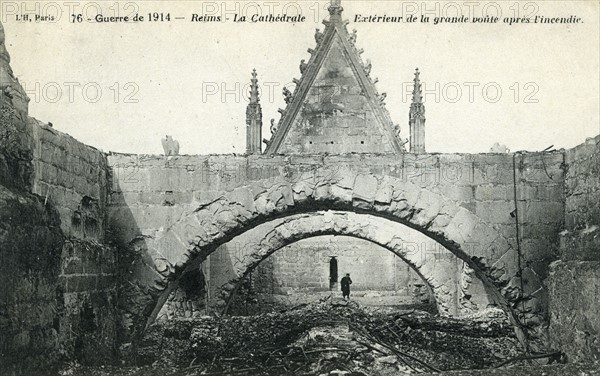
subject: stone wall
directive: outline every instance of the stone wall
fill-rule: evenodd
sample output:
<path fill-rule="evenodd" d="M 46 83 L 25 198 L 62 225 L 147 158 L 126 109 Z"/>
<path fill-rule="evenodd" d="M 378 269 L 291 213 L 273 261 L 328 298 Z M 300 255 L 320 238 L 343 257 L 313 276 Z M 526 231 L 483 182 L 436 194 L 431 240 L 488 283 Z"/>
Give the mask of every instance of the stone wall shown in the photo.
<path fill-rule="evenodd" d="M 117 294 L 115 253 L 113 249 L 96 243 L 78 240 L 66 240 L 60 229 L 58 211 L 50 205 L 45 205 L 42 197 L 12 192 L 0 185 L 0 286 L 0 373 L 6 372 L 27 373 L 28 367 L 42 368 L 49 367 L 61 360 L 74 359 L 88 363 L 111 361 L 114 356 L 117 316 L 116 304 Z"/>
<path fill-rule="evenodd" d="M 118 263 L 115 248 L 103 244 L 106 209 L 106 158 L 102 153 L 63 134 L 17 110 L 1 96 L 0 152 L 0 287 L 0 373 L 28 374 L 31 367 L 47 369 L 62 359 L 75 359 L 88 363 L 111 361 L 116 346 L 118 317 L 117 306 Z"/>
<path fill-rule="evenodd" d="M 257 286 L 259 291 L 270 292 L 277 294 L 291 294 L 297 292 L 322 292 L 330 290 L 330 283 L 329 279 L 330 271 L 329 261 L 332 256 L 336 257 L 338 271 L 336 281 L 338 283 L 346 273 L 350 273 L 354 278 L 353 291 L 395 291 L 395 268 L 394 255 L 388 251 L 367 241 L 358 239 L 333 237 L 320 237 L 300 241 L 290 245 L 272 255 L 272 259 L 268 269 L 259 266 L 257 273 L 268 274 L 269 285 Z M 338 289 L 336 285 L 336 294 Z"/>
<path fill-rule="evenodd" d="M 118 334 L 119 313 L 117 309 L 118 297 L 118 273 L 119 269 L 116 249 L 99 243 L 85 240 L 72 239 L 65 242 L 62 247 L 60 276 L 58 280 L 64 306 L 64 310 L 60 313 L 61 327 L 60 333 L 66 346 L 65 350 L 69 358 L 74 358 L 84 363 L 93 363 L 112 362 L 115 356 L 115 351 Z"/>
<path fill-rule="evenodd" d="M 220 213 L 227 226 L 236 221 L 228 219 L 232 213 L 259 205 L 267 212 L 280 205 L 288 205 L 283 187 L 292 184 L 296 187 L 308 184 L 297 179 L 327 179 L 354 186 L 358 197 L 374 195 L 379 181 L 396 180 L 394 189 L 405 190 L 410 202 L 419 201 L 430 208 L 421 212 L 424 216 L 432 210 L 440 210 L 440 199 L 450 201 L 468 216 L 489 226 L 511 245 L 512 250 L 498 259 L 488 259 L 486 254 L 480 253 L 480 262 L 514 277 L 504 290 L 507 295 L 515 297 L 519 295 L 518 263 L 514 209 L 513 161 L 516 170 L 518 211 L 525 293 L 529 299 L 518 307 L 527 311 L 523 315 L 528 323 L 539 323 L 544 320 L 545 293 L 538 279 L 547 277 L 548 265 L 558 257 L 558 234 L 564 226 L 563 152 L 518 154 L 515 158 L 510 154 L 445 154 L 384 156 L 380 155 L 252 156 L 185 156 L 169 157 L 113 154 L 108 158 L 112 171 L 112 185 L 108 209 L 111 225 L 118 240 L 124 244 L 140 244 L 142 254 L 147 258 L 145 265 L 156 265 L 156 270 L 138 276 L 140 292 L 163 289 L 162 276 L 176 271 L 189 257 L 188 243 L 195 239 L 208 239 L 228 231 L 227 227 L 214 228 L 209 224 L 199 233 L 196 215 L 205 215 L 215 223 L 219 221 L 215 213 Z M 485 231 L 469 232 L 469 241 L 459 238 L 467 252 L 478 255 L 478 248 L 493 241 Z M 341 193 L 339 200 L 344 200 L 345 190 L 334 185 L 329 192 L 331 196 Z M 261 202 L 258 194 L 269 195 L 270 190 L 274 190 L 273 196 Z M 463 218 L 466 231 L 470 231 L 470 220 Z M 254 193 L 255 204 L 246 195 L 247 190 Z M 302 199 L 302 191 L 292 193 Z M 316 198 L 320 191 L 310 191 Z M 248 230 L 241 227 L 235 231 Z"/>
<path fill-rule="evenodd" d="M 106 215 L 107 181 L 107 164 L 105 154 L 94 148 L 81 143 L 68 135 L 57 131 L 50 126 L 31 118 L 28 123 L 32 130 L 32 147 L 34 172 L 32 184 L 32 192 L 41 196 L 56 207 L 60 215 L 62 229 L 66 236 L 82 239 L 92 239 L 102 242 L 104 238 Z"/>
<path fill-rule="evenodd" d="M 454 154 L 417 156 L 408 154 L 395 157 L 367 155 L 281 157 L 191 156 L 168 157 L 112 154 L 108 158 L 113 174 L 109 211 L 110 221 L 115 227 L 121 240 L 127 243 L 139 236 L 153 235 L 156 229 L 166 227 L 196 203 L 208 202 L 249 183 L 270 180 L 273 185 L 280 178 L 294 179 L 303 172 L 322 166 L 330 166 L 396 177 L 434 192 L 442 193 L 486 221 L 496 226 L 509 238 L 515 239 L 515 225 L 510 213 L 514 210 L 513 191 L 513 163 L 511 155 L 480 155 Z M 554 245 L 563 226 L 563 153 L 531 153 L 517 157 L 517 191 L 522 229 L 523 250 L 528 262 L 539 264 L 541 273 L 559 251 Z"/>
<path fill-rule="evenodd" d="M 600 360 L 600 304 L 600 261 L 559 261 L 552 265 L 548 284 L 550 308 L 550 326 L 549 331 L 552 341 L 552 346 L 567 354 L 568 360 L 572 362 L 591 362 Z"/>
<path fill-rule="evenodd" d="M 33 172 L 32 159 L 32 151 L 30 146 L 32 142 L 32 133 L 30 128 L 26 126 L 27 120 L 27 116 L 14 108 L 4 95 L 0 94 L 0 184 L 10 188 L 30 189 Z"/>
<path fill-rule="evenodd" d="M 0 287 L 0 365 L 0 373 L 9 372 L 13 366 L 17 369 L 21 366 L 42 366 L 56 361 L 61 354 L 59 335 L 61 329 L 58 311 L 62 311 L 63 303 L 59 282 L 61 251 L 63 236 L 60 230 L 58 214 L 52 207 L 45 206 L 41 198 L 24 193 L 12 191 L 0 185 Z"/>
<path fill-rule="evenodd" d="M 26 190 L 43 197 L 45 203 L 49 203 L 56 207 L 60 216 L 60 226 L 66 236 L 103 241 L 106 216 L 107 182 L 107 164 L 105 154 L 76 140 L 70 136 L 53 129 L 51 124 L 46 124 L 17 111 L 2 93 L 0 100 L 0 183 L 6 187 L 15 187 Z"/>
<path fill-rule="evenodd" d="M 565 230 L 561 234 L 561 259 L 566 260 L 600 261 L 600 142 L 600 136 L 589 138 L 585 143 L 567 151 L 565 155 L 567 170 L 565 177 Z"/>
<path fill-rule="evenodd" d="M 565 152 L 566 167 L 565 182 L 565 229 L 561 234 L 560 252 L 562 260 L 552 263 L 548 280 L 550 323 L 549 331 L 551 338 L 552 346 L 566 353 L 570 361 L 600 361 L 600 310 L 598 304 L 600 295 L 600 136 L 588 139 L 583 144 Z"/>

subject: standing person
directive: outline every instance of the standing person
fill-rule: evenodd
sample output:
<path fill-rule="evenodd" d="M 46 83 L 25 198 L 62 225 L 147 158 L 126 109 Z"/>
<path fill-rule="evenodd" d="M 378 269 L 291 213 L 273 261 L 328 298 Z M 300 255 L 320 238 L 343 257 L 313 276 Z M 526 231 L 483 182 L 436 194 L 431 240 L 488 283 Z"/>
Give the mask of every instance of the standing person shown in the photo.
<path fill-rule="evenodd" d="M 345 277 L 342 278 L 341 283 L 341 289 L 343 294 L 343 298 L 345 299 L 350 297 L 350 286 L 352 283 L 352 281 L 348 272 Z"/>

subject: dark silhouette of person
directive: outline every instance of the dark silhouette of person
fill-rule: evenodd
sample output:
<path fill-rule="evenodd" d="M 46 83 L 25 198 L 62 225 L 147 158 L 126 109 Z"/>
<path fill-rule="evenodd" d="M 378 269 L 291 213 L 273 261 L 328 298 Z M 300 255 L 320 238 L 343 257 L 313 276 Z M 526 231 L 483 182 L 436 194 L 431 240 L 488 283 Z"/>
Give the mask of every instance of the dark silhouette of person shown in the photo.
<path fill-rule="evenodd" d="M 348 272 L 345 277 L 342 278 L 341 283 L 341 288 L 343 295 L 344 299 L 348 298 L 349 300 L 350 296 L 350 286 L 352 283 L 352 281 Z"/>

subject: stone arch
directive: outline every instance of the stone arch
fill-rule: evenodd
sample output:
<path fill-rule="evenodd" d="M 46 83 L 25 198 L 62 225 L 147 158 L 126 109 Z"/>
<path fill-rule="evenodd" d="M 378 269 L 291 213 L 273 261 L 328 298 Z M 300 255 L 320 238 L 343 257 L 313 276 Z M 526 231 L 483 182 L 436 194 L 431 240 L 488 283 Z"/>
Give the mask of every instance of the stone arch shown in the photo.
<path fill-rule="evenodd" d="M 491 299 L 507 312 L 522 342 L 527 341 L 518 316 L 512 306 L 514 301 L 519 300 L 517 254 L 507 239 L 492 226 L 473 212 L 431 187 L 419 186 L 400 177 L 386 175 L 380 176 L 368 171 L 360 172 L 344 166 L 313 166 L 312 170 L 290 176 L 284 175 L 248 183 L 231 190 L 203 192 L 182 213 L 179 219 L 169 226 L 158 230 L 153 236 L 144 238 L 139 249 L 140 257 L 132 266 L 130 287 L 125 322 L 133 334 L 141 335 L 153 312 L 176 284 L 172 283 L 192 263 L 202 261 L 218 247 L 244 232 L 270 220 L 300 213 L 324 210 L 337 210 L 368 214 L 389 219 L 419 231 L 436 241 L 466 263 L 484 284 Z"/>
<path fill-rule="evenodd" d="M 243 279 L 263 261 L 277 251 L 297 241 L 319 236 L 328 235 L 348 236 L 370 241 L 395 254 L 413 269 L 428 286 L 432 292 L 439 314 L 451 316 L 472 312 L 465 310 L 459 313 L 460 308 L 454 306 L 455 298 L 450 295 L 452 285 L 456 287 L 459 283 L 458 275 L 454 273 L 446 274 L 441 273 L 432 260 L 425 258 L 423 252 L 410 247 L 406 247 L 405 240 L 398 235 L 398 224 L 385 219 L 351 212 L 340 212 L 328 211 L 326 212 L 308 213 L 287 217 L 282 221 L 266 231 L 262 231 L 256 236 L 263 239 L 259 242 L 249 244 L 243 250 L 243 254 L 236 254 L 236 263 L 233 267 L 235 276 L 227 284 L 220 286 L 217 291 L 215 300 L 224 305 L 229 301 L 231 295 Z"/>

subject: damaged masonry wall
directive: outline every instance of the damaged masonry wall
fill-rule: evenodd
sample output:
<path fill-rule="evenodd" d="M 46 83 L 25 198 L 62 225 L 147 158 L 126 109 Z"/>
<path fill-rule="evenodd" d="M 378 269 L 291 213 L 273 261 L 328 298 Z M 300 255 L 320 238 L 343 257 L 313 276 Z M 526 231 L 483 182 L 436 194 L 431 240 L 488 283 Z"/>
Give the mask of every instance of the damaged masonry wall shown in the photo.
<path fill-rule="evenodd" d="M 26 108 L 15 106 L 3 91 L 0 95 L 2 115 L 0 127 L 0 260 L 0 372 L 28 372 L 23 367 L 47 367 L 62 359 L 78 359 L 89 362 L 102 361 L 112 357 L 116 339 L 116 262 L 114 249 L 103 244 L 106 212 L 106 156 L 101 152 L 85 145 L 43 123 L 27 116 Z"/>
<path fill-rule="evenodd" d="M 515 223 L 510 214 L 514 211 L 513 155 L 478 155 L 454 154 L 417 156 L 408 154 L 397 156 L 368 155 L 248 157 L 224 156 L 191 156 L 165 157 L 114 154 L 108 157 L 113 173 L 109 209 L 110 221 L 120 242 L 134 246 L 145 261 L 135 273 L 137 288 L 130 308 L 133 312 L 149 312 L 148 304 L 165 290 L 167 278 L 175 277 L 194 255 L 193 244 L 217 245 L 247 228 L 241 224 L 261 213 L 251 226 L 269 221 L 270 214 L 296 210 L 316 200 L 324 205 L 321 210 L 348 203 L 394 217 L 395 200 L 376 210 L 372 200 L 382 194 L 403 195 L 412 204 L 424 205 L 418 215 L 409 218 L 418 229 L 420 217 L 433 215 L 446 204 L 462 213 L 452 221 L 461 227 L 467 238 L 460 238 L 451 233 L 445 233 L 460 242 L 469 254 L 478 255 L 482 264 L 494 267 L 509 280 L 504 293 L 518 297 L 518 278 L 509 279 L 517 273 Z M 526 305 L 526 321 L 534 325 L 543 321 L 545 296 L 539 280 L 547 275 L 547 265 L 557 257 L 558 234 L 563 227 L 563 153 L 527 153 L 516 157 L 517 192 L 526 294 L 531 296 Z M 508 253 L 482 255 L 477 246 L 487 248 L 491 242 L 501 242 L 511 249 Z M 472 230 L 476 223 L 485 224 L 488 229 Z M 393 192 L 385 193 L 384 184 L 391 184 Z M 309 187 L 323 185 L 323 190 Z M 366 201 L 353 201 L 364 196 Z"/>
<path fill-rule="evenodd" d="M 548 283 L 550 296 L 549 306 L 550 316 L 550 334 L 554 346 L 566 352 L 571 361 L 600 361 L 600 306 L 598 305 L 600 288 L 600 136 L 589 139 L 583 144 L 566 152 L 565 196 L 565 231 L 561 232 L 560 260 L 551 265 Z"/>

